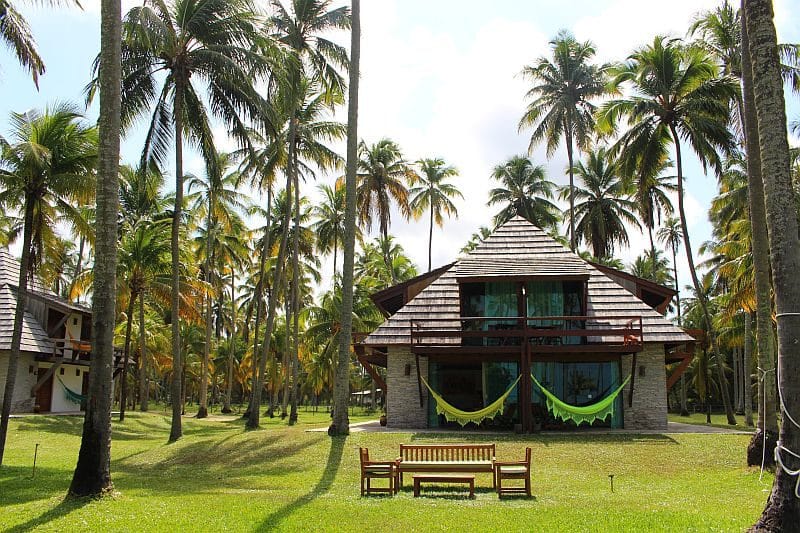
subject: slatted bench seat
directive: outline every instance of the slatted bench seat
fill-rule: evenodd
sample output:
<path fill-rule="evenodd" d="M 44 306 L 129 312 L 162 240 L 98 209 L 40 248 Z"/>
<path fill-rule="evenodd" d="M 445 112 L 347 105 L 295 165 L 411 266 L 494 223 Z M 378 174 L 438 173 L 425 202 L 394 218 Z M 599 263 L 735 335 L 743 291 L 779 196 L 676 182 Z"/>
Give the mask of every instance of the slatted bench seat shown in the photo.
<path fill-rule="evenodd" d="M 417 445 L 400 444 L 400 455 L 397 460 L 397 466 L 399 474 L 399 484 L 402 485 L 403 473 L 473 473 L 494 473 L 495 451 L 495 444 L 431 444 Z M 495 487 L 495 476 L 492 475 L 492 487 Z"/>

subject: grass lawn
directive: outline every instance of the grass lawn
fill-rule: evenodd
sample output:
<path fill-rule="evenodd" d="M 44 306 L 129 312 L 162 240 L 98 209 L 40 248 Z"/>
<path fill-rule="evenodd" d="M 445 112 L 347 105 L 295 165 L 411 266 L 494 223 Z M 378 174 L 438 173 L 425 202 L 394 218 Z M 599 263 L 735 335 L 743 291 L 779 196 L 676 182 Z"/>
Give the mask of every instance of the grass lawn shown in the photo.
<path fill-rule="evenodd" d="M 763 506 L 773 477 L 767 474 L 760 484 L 758 470 L 745 468 L 744 455 L 748 435 L 546 435 L 524 436 L 355 433 L 345 439 L 304 431 L 310 427 L 327 425 L 327 413 L 301 413 L 301 424 L 290 428 L 278 420 L 267 420 L 263 430 L 246 432 L 238 418 L 185 419 L 185 436 L 178 443 L 166 445 L 170 420 L 162 413 L 130 413 L 125 422 L 114 426 L 112 471 L 117 495 L 97 501 L 64 500 L 79 448 L 80 417 L 30 417 L 11 420 L 6 462 L 0 469 L 0 530 L 119 531 L 175 531 L 348 530 L 369 531 L 478 530 L 543 531 L 742 530 L 755 521 Z M 521 459 L 526 445 L 534 450 L 533 499 L 497 499 L 488 474 L 477 476 L 477 499 L 466 500 L 463 487 L 429 491 L 426 497 L 414 499 L 408 487 L 396 497 L 359 498 L 358 447 L 367 445 L 375 458 L 395 458 L 400 442 L 497 441 L 499 459 Z M 40 443 L 36 477 L 30 479 L 34 444 Z M 614 474 L 615 493 L 610 491 L 608 474 Z"/>
<path fill-rule="evenodd" d="M 712 413 L 710 426 L 753 432 L 755 431 L 755 427 L 748 427 L 745 423 L 745 419 L 744 415 L 735 415 L 737 422 L 737 426 L 727 424 L 727 416 L 723 413 Z M 675 422 L 699 425 L 708 425 L 706 421 L 706 413 L 692 413 L 688 418 L 679 414 L 671 413 L 667 416 L 670 422 Z M 757 418 L 757 413 L 753 412 L 753 417 L 754 423 Z"/>

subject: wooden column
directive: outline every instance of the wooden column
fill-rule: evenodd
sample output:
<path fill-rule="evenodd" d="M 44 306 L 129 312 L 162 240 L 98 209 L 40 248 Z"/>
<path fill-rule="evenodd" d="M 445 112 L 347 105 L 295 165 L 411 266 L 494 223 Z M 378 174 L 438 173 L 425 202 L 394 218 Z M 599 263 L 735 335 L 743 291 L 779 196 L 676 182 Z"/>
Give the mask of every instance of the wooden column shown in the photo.
<path fill-rule="evenodd" d="M 520 370 L 522 378 L 520 382 L 519 399 L 520 408 L 522 415 L 522 423 L 523 431 L 527 433 L 531 433 L 533 426 L 532 422 L 531 401 L 531 394 L 532 388 L 530 364 L 531 348 L 527 337 L 523 337 L 523 345 L 521 351 L 521 361 Z"/>

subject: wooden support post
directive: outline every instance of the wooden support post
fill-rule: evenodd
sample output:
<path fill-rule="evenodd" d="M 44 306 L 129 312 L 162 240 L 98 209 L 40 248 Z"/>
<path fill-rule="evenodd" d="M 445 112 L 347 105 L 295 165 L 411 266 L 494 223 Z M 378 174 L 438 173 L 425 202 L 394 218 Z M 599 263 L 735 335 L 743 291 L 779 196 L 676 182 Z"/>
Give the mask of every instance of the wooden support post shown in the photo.
<path fill-rule="evenodd" d="M 370 376 L 373 380 L 382 390 L 385 395 L 386 391 L 386 383 L 380 375 L 374 368 L 366 359 L 365 356 L 357 356 L 358 361 Z"/>
<path fill-rule="evenodd" d="M 424 400 L 422 387 L 419 355 L 415 353 L 416 368 L 418 387 L 419 393 L 420 407 L 423 407 L 424 403 Z"/>
<path fill-rule="evenodd" d="M 687 353 L 677 367 L 673 371 L 668 378 L 666 387 L 668 392 L 672 388 L 691 363 L 692 358 L 692 354 Z"/>
<path fill-rule="evenodd" d="M 527 337 L 523 337 L 523 345 L 521 351 L 521 360 L 520 371 L 522 376 L 519 399 L 520 408 L 522 415 L 522 421 L 523 431 L 527 433 L 531 432 L 533 427 L 532 423 L 531 400 L 532 393 L 531 372 L 530 362 L 531 350 L 530 344 Z"/>
<path fill-rule="evenodd" d="M 634 390 L 636 373 L 637 355 L 635 351 L 632 356 L 631 377 L 630 381 L 629 402 L 629 407 L 632 407 Z"/>
<path fill-rule="evenodd" d="M 37 383 L 31 388 L 31 396 L 34 396 L 38 390 L 38 389 L 42 387 L 46 381 L 52 377 L 57 369 L 62 365 L 62 361 L 57 361 L 59 362 L 54 363 L 42 377 L 38 379 Z"/>

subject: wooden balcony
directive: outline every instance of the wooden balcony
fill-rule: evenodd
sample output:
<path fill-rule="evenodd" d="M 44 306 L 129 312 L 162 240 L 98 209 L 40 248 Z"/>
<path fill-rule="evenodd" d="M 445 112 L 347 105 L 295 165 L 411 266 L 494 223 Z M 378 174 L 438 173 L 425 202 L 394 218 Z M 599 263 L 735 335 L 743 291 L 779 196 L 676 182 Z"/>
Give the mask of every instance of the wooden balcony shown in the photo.
<path fill-rule="evenodd" d="M 583 316 L 490 317 L 462 317 L 458 319 L 433 318 L 411 322 L 411 347 L 413 352 L 422 355 L 431 355 L 445 353 L 519 353 L 522 348 L 529 347 L 531 353 L 557 353 L 570 354 L 607 352 L 614 353 L 632 353 L 641 351 L 643 345 L 642 318 L 637 314 L 599 317 Z"/>

